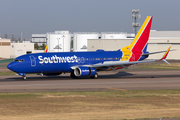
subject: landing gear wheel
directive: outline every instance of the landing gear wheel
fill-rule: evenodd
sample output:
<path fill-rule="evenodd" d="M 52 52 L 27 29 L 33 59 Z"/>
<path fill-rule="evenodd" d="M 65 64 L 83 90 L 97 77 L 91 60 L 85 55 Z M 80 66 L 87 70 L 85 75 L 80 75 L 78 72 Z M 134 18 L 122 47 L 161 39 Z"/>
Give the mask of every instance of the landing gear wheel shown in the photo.
<path fill-rule="evenodd" d="M 71 78 L 75 79 L 79 77 L 75 76 L 74 72 L 71 72 L 70 77 L 71 75 Z"/>
<path fill-rule="evenodd" d="M 26 76 L 22 76 L 22 79 L 25 80 L 26 80 Z"/>
<path fill-rule="evenodd" d="M 41 76 L 44 76 L 43 72 L 42 74 L 41 72 Z"/>
<path fill-rule="evenodd" d="M 93 76 L 90 76 L 90 78 L 94 78 L 97 79 L 98 78 L 98 74 L 97 73 Z"/>
<path fill-rule="evenodd" d="M 98 78 L 98 74 L 96 72 L 95 76 L 96 80 Z"/>

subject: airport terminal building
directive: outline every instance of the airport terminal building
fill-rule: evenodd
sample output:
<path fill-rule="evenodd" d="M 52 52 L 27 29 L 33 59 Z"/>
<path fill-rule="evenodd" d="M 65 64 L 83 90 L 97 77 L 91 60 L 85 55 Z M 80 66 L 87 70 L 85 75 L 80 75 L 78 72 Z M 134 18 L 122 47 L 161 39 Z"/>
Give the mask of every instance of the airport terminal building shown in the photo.
<path fill-rule="evenodd" d="M 151 30 L 149 39 L 148 44 L 148 48 L 147 48 L 149 52 L 163 51 L 168 49 L 169 46 L 172 46 L 171 50 L 172 49 L 176 49 L 176 51 L 171 51 L 167 58 L 167 59 L 171 59 L 178 60 L 180 59 L 180 54 L 179 56 L 180 50 L 180 31 L 161 31 Z M 98 49 L 103 49 L 107 51 L 114 51 L 122 48 L 130 44 L 134 39 L 135 38 L 130 38 L 126 37 L 128 38 L 114 39 L 88 39 L 87 46 L 87 51 L 95 51 Z M 163 54 L 165 53 L 160 53 L 158 54 L 151 55 L 147 58 L 150 59 L 160 59 Z"/>
<path fill-rule="evenodd" d="M 0 37 L 0 58 L 10 58 L 11 48 L 11 40 L 9 39 L 1 39 Z"/>
<path fill-rule="evenodd" d="M 115 51 L 124 47 L 128 45 L 132 42 L 134 38 L 134 34 L 130 34 L 119 32 L 100 32 L 102 33 L 94 32 L 81 32 L 71 33 L 68 31 L 55 31 L 55 32 L 43 34 L 42 35 L 38 34 L 33 34 L 32 37 L 32 42 L 12 43 L 10 39 L 0 39 L 0 58 L 15 58 L 21 55 L 26 54 L 32 53 L 43 52 L 43 50 L 34 50 L 34 45 L 35 43 L 42 44 L 47 44 L 48 46 L 48 52 L 68 52 L 72 51 L 76 52 L 87 51 L 95 51 L 98 49 L 103 49 L 106 51 Z M 171 51 L 167 58 L 168 59 L 180 60 L 180 31 L 161 31 L 151 30 L 149 39 L 148 44 L 148 51 L 151 52 L 162 51 L 167 50 L 169 46 L 172 46 L 171 50 L 172 49 L 176 49 L 176 51 Z M 160 53 L 158 54 L 151 55 L 147 58 L 149 59 L 160 59 L 163 54 L 165 53 Z"/>

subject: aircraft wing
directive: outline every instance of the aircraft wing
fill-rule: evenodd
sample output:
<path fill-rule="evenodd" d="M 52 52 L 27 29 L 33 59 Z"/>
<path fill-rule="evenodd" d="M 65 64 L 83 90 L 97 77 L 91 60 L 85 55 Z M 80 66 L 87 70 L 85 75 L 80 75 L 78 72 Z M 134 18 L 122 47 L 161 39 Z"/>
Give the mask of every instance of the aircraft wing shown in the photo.
<path fill-rule="evenodd" d="M 122 68 L 126 68 L 126 70 L 128 66 L 135 64 L 142 63 L 146 63 L 158 61 L 159 60 L 150 60 L 148 61 L 134 61 L 130 62 L 126 61 L 110 61 L 102 63 L 95 64 L 91 65 L 81 65 L 81 66 L 92 67 L 96 68 L 97 69 L 106 68 L 110 68 L 115 70 L 115 68 L 122 67 Z M 80 66 L 72 66 L 74 67 L 71 67 L 71 69 L 74 69 Z"/>
<path fill-rule="evenodd" d="M 150 60 L 148 61 L 134 61 L 130 62 L 126 61 L 109 61 L 102 63 L 95 64 L 91 65 L 81 65 L 81 66 L 92 67 L 97 68 L 95 69 L 104 68 L 109 68 L 113 69 L 118 67 L 122 67 L 127 69 L 127 65 L 128 66 L 135 64 L 142 63 L 154 62 L 157 60 Z M 74 67 L 71 67 L 71 69 L 74 69 L 80 66 L 72 66 Z"/>
<path fill-rule="evenodd" d="M 146 63 L 158 61 L 162 60 L 163 61 L 167 63 L 168 65 L 169 63 L 165 60 L 170 50 L 171 47 L 171 45 L 161 59 L 157 60 L 153 60 L 143 61 L 129 61 L 131 62 L 127 61 L 106 61 L 102 63 L 99 63 L 91 65 L 83 65 L 81 66 L 93 67 L 97 69 L 102 68 L 109 68 L 114 69 L 118 67 L 122 67 L 127 69 L 128 66 L 135 64 L 142 63 Z M 75 69 L 76 67 L 80 67 L 78 66 L 74 66 L 72 67 L 71 68 L 71 69 Z"/>
<path fill-rule="evenodd" d="M 116 67 L 114 66 L 118 67 L 116 66 L 123 67 L 127 68 L 125 67 L 133 64 L 143 63 L 154 62 L 157 60 L 151 60 L 149 61 L 134 61 L 130 62 L 126 61 L 125 63 L 125 61 L 121 61 L 107 62 L 96 64 L 95 64 L 91 66 L 95 68 L 104 67 Z"/>

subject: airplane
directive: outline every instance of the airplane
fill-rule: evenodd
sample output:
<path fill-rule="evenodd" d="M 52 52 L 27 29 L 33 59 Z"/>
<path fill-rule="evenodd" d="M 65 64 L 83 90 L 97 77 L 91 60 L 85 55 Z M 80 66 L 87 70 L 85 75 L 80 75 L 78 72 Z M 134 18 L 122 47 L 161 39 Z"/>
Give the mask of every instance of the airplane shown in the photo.
<path fill-rule="evenodd" d="M 167 63 L 169 63 L 165 60 L 169 52 L 171 47 L 169 47 L 167 51 L 162 51 L 150 53 L 147 50 L 148 42 L 150 31 L 153 16 L 147 16 L 147 17 L 143 24 L 138 33 L 131 44 L 130 45 L 116 51 L 105 51 L 100 49 L 95 51 L 87 52 L 47 52 L 47 46 L 45 52 L 43 53 L 35 53 L 23 55 L 18 57 L 14 59 L 14 61 L 8 64 L 7 68 L 15 72 L 19 75 L 22 76 L 22 79 L 26 79 L 26 74 L 29 73 L 38 73 L 42 75 L 59 75 L 62 73 L 70 73 L 71 78 L 78 78 L 83 77 L 98 78 L 98 76 L 97 72 L 102 71 L 111 70 L 115 70 L 119 69 L 126 68 L 134 64 L 152 62 L 158 61 L 156 60 L 152 60 L 144 61 L 142 60 L 146 59 L 149 55 L 159 53 L 166 52 L 162 58 L 159 60 L 163 60 Z"/>

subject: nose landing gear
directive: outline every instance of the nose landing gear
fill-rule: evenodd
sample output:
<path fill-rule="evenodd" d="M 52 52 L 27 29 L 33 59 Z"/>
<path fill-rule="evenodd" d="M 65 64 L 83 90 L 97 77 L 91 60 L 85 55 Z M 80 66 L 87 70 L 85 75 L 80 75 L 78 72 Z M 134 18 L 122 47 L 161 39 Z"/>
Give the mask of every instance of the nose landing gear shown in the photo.
<path fill-rule="evenodd" d="M 26 80 L 26 76 L 22 76 L 22 79 L 25 80 Z"/>
<path fill-rule="evenodd" d="M 19 73 L 20 76 L 22 76 L 22 79 L 25 80 L 26 80 L 26 74 L 24 73 Z"/>

